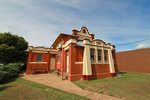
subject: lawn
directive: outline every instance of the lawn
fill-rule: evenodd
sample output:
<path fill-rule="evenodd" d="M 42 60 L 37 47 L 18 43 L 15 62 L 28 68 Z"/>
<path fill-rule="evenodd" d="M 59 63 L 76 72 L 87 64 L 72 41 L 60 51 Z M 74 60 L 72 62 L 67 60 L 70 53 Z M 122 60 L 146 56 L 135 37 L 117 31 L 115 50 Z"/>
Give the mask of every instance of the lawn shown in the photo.
<path fill-rule="evenodd" d="M 29 81 L 19 78 L 14 79 L 10 80 L 10 82 L 4 84 L 0 84 L 0 100 L 89 100 L 89 99 L 82 97 L 72 94 L 56 89 L 46 86 L 39 84 Z"/>
<path fill-rule="evenodd" d="M 86 90 L 93 91 L 98 93 L 112 96 L 128 100 L 150 100 L 150 74 L 131 73 L 127 72 L 120 72 L 122 75 L 122 77 L 107 78 L 103 79 L 98 79 L 90 81 L 74 81 L 73 83 Z"/>

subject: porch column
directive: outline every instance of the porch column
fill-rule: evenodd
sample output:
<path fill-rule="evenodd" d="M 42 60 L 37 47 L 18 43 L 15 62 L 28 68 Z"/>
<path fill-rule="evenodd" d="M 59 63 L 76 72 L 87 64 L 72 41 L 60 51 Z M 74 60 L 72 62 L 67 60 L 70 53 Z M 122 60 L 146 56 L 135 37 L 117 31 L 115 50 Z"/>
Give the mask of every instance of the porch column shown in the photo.
<path fill-rule="evenodd" d="M 112 52 L 110 48 L 108 51 L 109 62 L 110 72 L 111 77 L 114 77 L 115 75 L 115 74 L 114 61 L 112 56 Z"/>
<path fill-rule="evenodd" d="M 84 40 L 83 42 L 84 46 L 84 50 L 83 61 L 83 79 L 86 80 L 91 80 L 92 78 L 92 73 L 91 66 L 90 53 L 90 49 L 89 45 L 87 45 L 89 42 L 89 40 Z"/>

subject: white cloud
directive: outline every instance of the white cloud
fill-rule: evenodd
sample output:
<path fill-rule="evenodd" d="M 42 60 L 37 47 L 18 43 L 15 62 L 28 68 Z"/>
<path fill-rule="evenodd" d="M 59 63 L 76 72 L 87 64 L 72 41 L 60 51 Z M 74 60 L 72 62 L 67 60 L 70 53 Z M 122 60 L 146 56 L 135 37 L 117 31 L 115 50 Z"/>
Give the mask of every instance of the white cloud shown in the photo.
<path fill-rule="evenodd" d="M 146 26 L 150 26 L 148 22 L 141 23 L 144 18 L 142 14 L 138 15 L 142 8 L 139 9 L 134 5 L 132 3 L 125 0 L 120 1 L 118 0 L 114 1 L 110 0 L 96 0 L 92 1 L 86 0 L 35 0 L 37 1 L 31 0 L 27 0 L 23 2 L 19 0 L 0 0 L 0 8 L 1 6 L 0 13 L 1 13 L 0 20 L 0 32 L 5 32 L 9 31 L 13 33 L 23 37 L 28 41 L 30 45 L 36 46 L 41 45 L 45 46 L 49 46 L 53 43 L 57 36 L 61 33 L 71 34 L 73 28 L 79 29 L 83 26 L 86 26 L 90 32 L 95 33 L 95 38 L 101 39 L 106 42 L 110 42 L 111 44 L 126 43 L 132 41 L 140 40 L 141 38 L 150 37 L 150 30 Z M 146 12 L 146 16 L 150 12 Z M 144 27 L 142 30 L 141 26 Z M 124 37 L 120 39 L 120 37 Z"/>
<path fill-rule="evenodd" d="M 138 46 L 136 46 L 136 49 L 146 48 L 150 48 L 150 45 L 146 44 L 138 44 Z"/>

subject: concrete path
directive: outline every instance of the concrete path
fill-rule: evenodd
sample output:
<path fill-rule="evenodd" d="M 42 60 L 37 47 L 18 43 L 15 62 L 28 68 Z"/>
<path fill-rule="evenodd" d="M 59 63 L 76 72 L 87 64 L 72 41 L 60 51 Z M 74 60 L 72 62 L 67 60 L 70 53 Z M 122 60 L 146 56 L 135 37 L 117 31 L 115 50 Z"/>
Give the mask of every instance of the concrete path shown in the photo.
<path fill-rule="evenodd" d="M 81 96 L 89 98 L 93 100 L 122 100 L 120 99 L 109 96 L 101 94 L 100 94 L 93 92 L 85 90 L 82 89 L 71 82 L 67 80 L 61 80 L 61 78 L 60 78 L 55 74 L 41 74 L 29 75 L 23 74 L 22 73 L 21 78 L 35 82 L 41 84 L 52 87 L 57 89 L 61 89 L 60 90 L 75 94 Z"/>

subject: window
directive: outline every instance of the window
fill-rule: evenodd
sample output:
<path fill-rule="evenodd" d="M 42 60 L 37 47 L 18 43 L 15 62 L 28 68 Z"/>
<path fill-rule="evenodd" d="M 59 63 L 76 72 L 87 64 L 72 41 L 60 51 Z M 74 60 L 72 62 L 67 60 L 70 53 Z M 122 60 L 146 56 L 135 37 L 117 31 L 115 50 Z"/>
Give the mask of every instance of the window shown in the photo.
<path fill-rule="evenodd" d="M 90 54 L 91 62 L 94 62 L 94 54 L 95 50 L 94 49 L 90 49 Z"/>
<path fill-rule="evenodd" d="M 104 50 L 104 59 L 106 63 L 108 60 L 108 51 L 106 50 Z"/>
<path fill-rule="evenodd" d="M 44 54 L 37 54 L 37 58 L 36 61 L 38 62 L 42 61 L 42 55 Z"/>
<path fill-rule="evenodd" d="M 57 60 L 57 62 L 60 62 L 60 57 L 61 51 L 58 51 Z"/>
<path fill-rule="evenodd" d="M 102 59 L 101 58 L 102 50 L 98 49 L 97 54 L 98 52 L 98 61 L 99 63 Z"/>
<path fill-rule="evenodd" d="M 83 29 L 83 33 L 86 33 L 86 31 L 87 30 Z"/>

